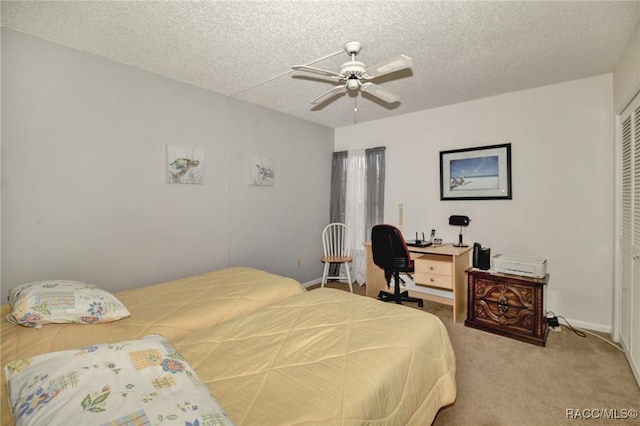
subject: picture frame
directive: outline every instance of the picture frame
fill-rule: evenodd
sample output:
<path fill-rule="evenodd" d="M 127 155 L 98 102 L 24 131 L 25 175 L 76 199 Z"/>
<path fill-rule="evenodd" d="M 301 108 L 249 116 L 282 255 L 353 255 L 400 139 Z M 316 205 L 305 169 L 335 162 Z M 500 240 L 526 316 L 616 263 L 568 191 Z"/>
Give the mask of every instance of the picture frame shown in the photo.
<path fill-rule="evenodd" d="M 440 152 L 440 200 L 487 200 L 512 199 L 511 166 L 511 143 L 452 150 Z"/>
<path fill-rule="evenodd" d="M 177 184 L 198 184 L 203 185 L 205 177 L 205 160 L 204 151 L 179 146 L 171 145 L 166 145 L 166 182 Z"/>
<path fill-rule="evenodd" d="M 275 182 L 275 162 L 274 158 L 264 157 L 254 157 L 250 159 L 249 170 L 249 184 L 253 186 L 274 186 Z"/>

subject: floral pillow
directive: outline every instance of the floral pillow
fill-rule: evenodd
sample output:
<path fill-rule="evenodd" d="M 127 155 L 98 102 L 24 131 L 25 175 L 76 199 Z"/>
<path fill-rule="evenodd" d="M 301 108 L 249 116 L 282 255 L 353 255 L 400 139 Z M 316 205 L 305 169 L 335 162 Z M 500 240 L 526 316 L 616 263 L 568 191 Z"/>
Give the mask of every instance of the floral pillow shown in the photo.
<path fill-rule="evenodd" d="M 165 338 L 159 335 L 152 335 L 140 339 L 111 344 L 101 344 L 70 350 L 45 354 L 10 362 L 5 369 L 7 378 L 9 403 L 16 426 L 54 424 L 79 425 L 132 425 L 163 424 L 187 426 L 203 425 L 234 425 L 231 420 L 185 360 Z"/>
<path fill-rule="evenodd" d="M 9 293 L 9 302 L 13 311 L 7 316 L 8 321 L 30 327 L 41 328 L 43 324 L 54 323 L 72 323 L 89 324 L 114 321 L 130 316 L 129 311 L 114 295 L 91 284 L 77 281 L 53 280 L 55 281 L 40 281 L 23 284 L 11 289 Z"/>

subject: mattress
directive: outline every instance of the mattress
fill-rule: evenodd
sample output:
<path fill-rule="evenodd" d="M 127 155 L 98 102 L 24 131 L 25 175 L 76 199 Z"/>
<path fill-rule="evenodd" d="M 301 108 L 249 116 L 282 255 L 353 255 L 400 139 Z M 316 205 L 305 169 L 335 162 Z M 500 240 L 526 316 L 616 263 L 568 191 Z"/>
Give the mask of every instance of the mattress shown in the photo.
<path fill-rule="evenodd" d="M 454 352 L 445 327 L 436 316 L 400 305 L 382 303 L 373 299 L 323 287 L 270 305 L 253 313 L 189 335 L 174 344 L 189 362 L 236 424 L 251 425 L 333 424 L 430 425 L 440 408 L 454 402 L 456 395 L 456 368 Z"/>
<path fill-rule="evenodd" d="M 2 305 L 0 312 L 2 377 L 2 406 L 0 415 L 3 425 L 12 423 L 6 399 L 6 384 L 3 367 L 10 361 L 33 355 L 70 349 L 97 343 L 109 343 L 138 338 L 152 334 L 161 334 L 170 341 L 175 341 L 191 333 L 257 310 L 267 305 L 306 291 L 300 283 L 292 279 L 247 267 L 234 267 L 163 283 L 122 291 L 115 294 L 131 313 L 131 317 L 113 322 L 88 325 L 72 324 L 47 324 L 41 329 L 29 328 L 7 322 L 5 318 L 10 311 L 10 305 Z"/>

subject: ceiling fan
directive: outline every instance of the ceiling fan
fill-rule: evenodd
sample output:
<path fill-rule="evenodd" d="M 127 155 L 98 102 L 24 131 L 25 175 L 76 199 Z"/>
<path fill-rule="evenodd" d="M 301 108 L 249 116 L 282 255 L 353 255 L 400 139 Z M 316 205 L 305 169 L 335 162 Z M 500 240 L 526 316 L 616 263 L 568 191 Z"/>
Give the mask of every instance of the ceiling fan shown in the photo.
<path fill-rule="evenodd" d="M 310 102 L 315 105 L 320 104 L 339 94 L 343 94 L 349 90 L 365 92 L 378 98 L 387 103 L 398 103 L 400 99 L 398 95 L 378 85 L 368 81 L 412 66 L 412 60 L 410 57 L 403 55 L 396 56 L 385 62 L 371 67 L 366 67 L 365 63 L 354 60 L 361 48 L 361 42 L 349 42 L 345 44 L 344 49 L 351 58 L 351 60 L 341 65 L 340 72 L 335 72 L 313 67 L 306 65 L 301 65 L 293 66 L 292 69 L 298 71 L 303 71 L 330 77 L 337 80 L 343 84 L 330 89 Z"/>

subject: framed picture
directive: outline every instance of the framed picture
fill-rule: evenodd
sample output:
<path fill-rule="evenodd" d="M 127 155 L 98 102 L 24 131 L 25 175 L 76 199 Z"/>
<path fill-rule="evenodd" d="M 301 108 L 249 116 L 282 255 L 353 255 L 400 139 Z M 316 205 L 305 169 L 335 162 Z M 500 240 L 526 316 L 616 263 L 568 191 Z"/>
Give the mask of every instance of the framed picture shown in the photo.
<path fill-rule="evenodd" d="M 446 151 L 440 151 L 440 200 L 455 200 L 512 199 L 511 172 L 511 143 Z"/>
<path fill-rule="evenodd" d="M 167 173 L 166 178 L 167 183 L 188 184 L 204 184 L 205 171 L 204 166 L 204 153 L 203 151 L 172 145 L 167 145 L 166 150 L 167 153 L 166 166 Z"/>
<path fill-rule="evenodd" d="M 273 186 L 275 181 L 275 173 L 274 158 L 267 158 L 255 157 L 250 160 L 249 169 L 249 181 L 250 185 L 259 186 Z"/>

